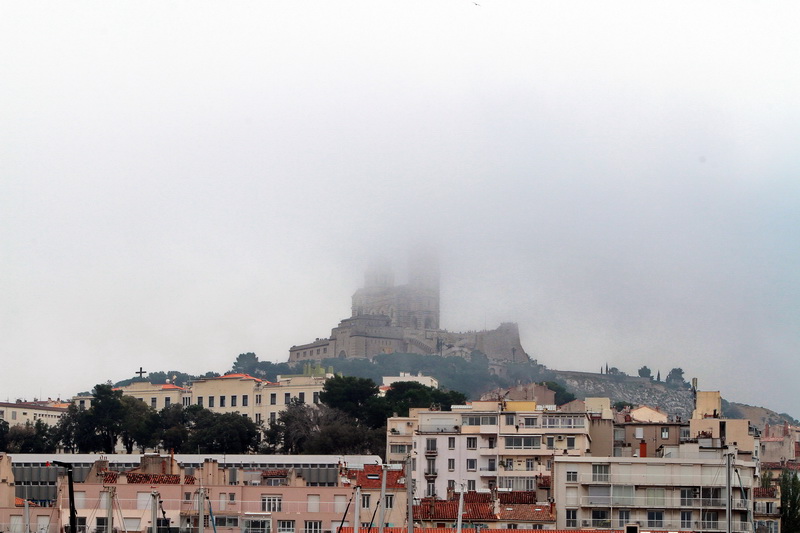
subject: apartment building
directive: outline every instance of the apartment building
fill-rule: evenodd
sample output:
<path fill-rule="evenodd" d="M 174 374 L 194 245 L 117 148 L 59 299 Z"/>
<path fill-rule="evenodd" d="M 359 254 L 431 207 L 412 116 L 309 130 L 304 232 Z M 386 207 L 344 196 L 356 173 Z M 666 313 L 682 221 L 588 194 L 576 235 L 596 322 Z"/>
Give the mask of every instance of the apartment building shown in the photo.
<path fill-rule="evenodd" d="M 591 450 L 592 439 L 590 433 L 591 419 L 589 413 L 562 412 L 537 406 L 535 402 L 523 401 L 478 401 L 465 405 L 453 406 L 451 411 L 412 409 L 409 417 L 392 417 L 387 422 L 387 462 L 399 463 L 411 456 L 413 478 L 416 486 L 415 497 L 441 497 L 456 490 L 475 491 L 489 491 L 493 489 L 505 489 L 517 491 L 539 491 L 542 500 L 549 496 L 549 482 L 554 456 L 581 456 Z"/>
<path fill-rule="evenodd" d="M 38 420 L 50 426 L 56 425 L 61 417 L 66 411 L 69 404 L 58 401 L 36 401 L 30 402 L 18 401 L 16 402 L 0 402 L 0 421 L 5 421 L 11 426 L 18 425 L 35 424 Z"/>
<path fill-rule="evenodd" d="M 713 447 L 712 438 L 696 442 L 663 447 L 658 457 L 598 457 L 556 456 L 553 477 L 554 498 L 557 503 L 556 529 L 619 529 L 630 523 L 637 523 L 643 528 L 674 531 L 717 532 L 726 530 L 726 501 L 730 495 L 731 505 L 732 532 L 753 532 L 748 515 L 752 506 L 753 490 L 758 480 L 756 463 L 741 458 L 735 447 Z"/>
<path fill-rule="evenodd" d="M 268 423 L 276 420 L 280 412 L 293 401 L 304 403 L 317 404 L 326 380 L 333 377 L 333 373 L 323 371 L 317 367 L 308 366 L 303 374 L 278 376 L 276 382 L 265 381 L 247 374 L 235 373 L 214 377 L 197 379 L 185 388 L 171 384 L 152 384 L 146 381 L 139 381 L 116 388 L 126 395 L 133 396 L 141 400 L 154 409 L 158 410 L 177 404 L 184 406 L 197 405 L 218 413 L 238 413 L 252 419 L 257 423 Z M 93 398 L 89 395 L 73 397 L 72 402 L 80 407 L 89 408 Z"/>
<path fill-rule="evenodd" d="M 61 460 L 72 464 L 75 479 L 74 498 L 80 533 L 105 533 L 113 527 L 133 532 L 144 532 L 156 521 L 159 527 L 170 527 L 182 533 L 197 533 L 202 522 L 209 532 L 212 526 L 220 533 L 325 533 L 355 521 L 370 522 L 374 506 L 381 502 L 382 476 L 388 476 L 383 499 L 387 508 L 383 515 L 386 524 L 402 525 L 405 519 L 406 497 L 403 472 L 398 468 L 376 469 L 377 456 L 271 456 L 260 455 L 216 456 L 179 455 L 107 456 L 74 454 L 40 456 L 26 455 L 0 455 L 0 530 L 15 533 L 35 530 L 39 533 L 58 533 L 69 523 L 69 506 L 67 485 L 63 470 L 50 461 Z M 39 479 L 50 478 L 49 473 L 56 474 L 54 485 L 24 508 L 16 502 L 31 499 Z M 356 483 L 360 485 L 361 497 L 371 499 L 372 504 L 356 515 L 353 501 Z"/>

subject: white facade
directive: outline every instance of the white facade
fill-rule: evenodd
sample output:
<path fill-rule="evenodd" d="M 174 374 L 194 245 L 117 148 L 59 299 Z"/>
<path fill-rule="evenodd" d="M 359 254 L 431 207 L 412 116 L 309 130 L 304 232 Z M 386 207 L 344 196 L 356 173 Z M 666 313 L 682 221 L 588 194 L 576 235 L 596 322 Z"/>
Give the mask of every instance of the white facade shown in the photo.
<path fill-rule="evenodd" d="M 556 529 L 619 529 L 630 523 L 638 523 L 641 528 L 675 531 L 717 532 L 726 530 L 726 453 L 733 453 L 732 463 L 735 468 L 731 494 L 732 532 L 752 532 L 752 527 L 748 520 L 748 509 L 752 508 L 753 487 L 757 485 L 756 463 L 736 459 L 736 449 L 702 448 L 697 442 L 665 447 L 661 457 L 584 457 L 556 456 L 553 483 L 554 496 L 557 503 Z"/>
<path fill-rule="evenodd" d="M 387 458 L 389 462 L 402 462 L 408 454 L 412 454 L 412 470 L 416 486 L 415 497 L 446 496 L 449 490 L 487 491 L 493 488 L 530 491 L 537 490 L 543 478 L 550 476 L 554 456 L 581 456 L 590 448 L 589 421 L 587 413 L 569 413 L 537 409 L 535 402 L 494 402 L 488 401 L 453 407 L 451 411 L 412 410 L 409 417 L 389 418 L 387 425 Z"/>

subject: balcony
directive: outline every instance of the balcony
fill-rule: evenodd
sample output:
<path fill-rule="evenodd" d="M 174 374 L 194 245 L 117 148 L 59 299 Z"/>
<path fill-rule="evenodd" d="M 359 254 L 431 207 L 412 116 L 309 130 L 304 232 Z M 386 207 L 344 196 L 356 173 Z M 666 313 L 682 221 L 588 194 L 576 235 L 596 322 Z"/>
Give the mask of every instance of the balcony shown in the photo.
<path fill-rule="evenodd" d="M 428 480 L 434 480 L 438 475 L 438 471 L 435 469 L 429 469 L 424 472 L 424 477 Z"/>
<path fill-rule="evenodd" d="M 434 457 L 438 455 L 438 451 L 436 448 L 428 449 L 426 447 L 425 453 L 424 451 L 425 456 L 434 456 Z"/>
<path fill-rule="evenodd" d="M 480 467 L 480 476 L 483 477 L 495 477 L 497 474 L 497 469 L 493 467 Z"/>

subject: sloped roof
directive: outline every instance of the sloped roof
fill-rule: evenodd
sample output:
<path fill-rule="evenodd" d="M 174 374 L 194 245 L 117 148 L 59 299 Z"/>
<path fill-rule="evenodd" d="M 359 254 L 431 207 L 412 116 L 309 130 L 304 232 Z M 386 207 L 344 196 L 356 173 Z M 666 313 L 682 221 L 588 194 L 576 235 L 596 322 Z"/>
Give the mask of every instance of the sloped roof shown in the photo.
<path fill-rule="evenodd" d="M 423 500 L 420 504 L 413 507 L 413 515 L 415 520 L 434 520 L 457 521 L 459 501 L 451 501 L 431 500 Z M 463 511 L 462 520 L 472 521 L 479 520 L 494 520 L 497 518 L 494 512 L 493 506 L 490 502 L 465 503 L 463 505 Z"/>
<path fill-rule="evenodd" d="M 498 519 L 508 521 L 543 522 L 555 522 L 555 517 L 551 511 L 551 506 L 546 503 L 544 504 L 509 504 L 501 505 L 499 512 Z"/>
<path fill-rule="evenodd" d="M 377 489 L 381 488 L 381 465 L 363 465 L 363 469 L 355 470 L 348 470 L 347 477 L 355 484 L 367 489 Z M 386 488 L 396 489 L 404 487 L 406 485 L 398 481 L 405 476 L 402 470 L 386 470 Z"/>
<path fill-rule="evenodd" d="M 776 487 L 755 487 L 753 493 L 755 498 L 777 498 L 777 491 Z"/>

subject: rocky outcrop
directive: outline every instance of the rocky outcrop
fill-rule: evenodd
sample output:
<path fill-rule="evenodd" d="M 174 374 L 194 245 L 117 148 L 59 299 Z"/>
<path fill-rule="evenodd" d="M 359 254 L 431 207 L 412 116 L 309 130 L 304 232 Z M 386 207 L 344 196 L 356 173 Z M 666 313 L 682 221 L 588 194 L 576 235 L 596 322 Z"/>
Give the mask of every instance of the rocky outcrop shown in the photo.
<path fill-rule="evenodd" d="M 551 370 L 557 381 L 564 383 L 568 390 L 581 399 L 588 397 L 606 397 L 611 398 L 612 403 L 621 401 L 631 403 L 635 405 L 645 405 L 656 407 L 674 416 L 678 416 L 685 419 L 691 417 L 694 403 L 693 395 L 691 389 L 668 386 L 662 382 L 656 382 L 646 378 L 619 375 Z"/>
<path fill-rule="evenodd" d="M 622 375 L 592 373 L 554 370 L 550 369 L 553 378 L 565 385 L 567 389 L 581 399 L 588 397 L 609 397 L 613 403 L 622 401 L 637 405 L 645 405 L 656 407 L 674 417 L 680 417 L 685 420 L 691 417 L 694 405 L 694 396 L 690 388 L 672 386 L 646 378 Z M 755 407 L 737 403 L 723 401 L 723 415 L 730 418 L 748 419 L 756 428 L 763 429 L 765 424 L 775 425 L 785 423 L 793 424 L 797 422 L 787 415 L 777 413 L 762 407 Z"/>

